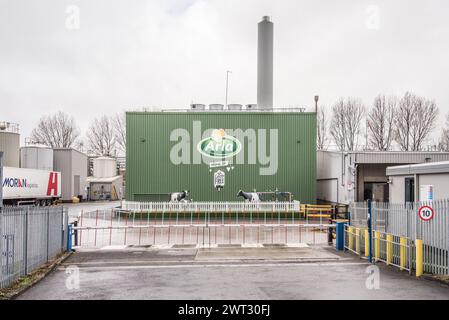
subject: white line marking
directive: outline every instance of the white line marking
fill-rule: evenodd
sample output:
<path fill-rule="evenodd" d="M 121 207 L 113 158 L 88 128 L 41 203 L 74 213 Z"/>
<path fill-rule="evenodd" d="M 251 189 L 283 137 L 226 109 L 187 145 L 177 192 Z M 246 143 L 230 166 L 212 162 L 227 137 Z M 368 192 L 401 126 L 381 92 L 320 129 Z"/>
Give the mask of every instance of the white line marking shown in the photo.
<path fill-rule="evenodd" d="M 174 269 L 185 268 L 237 268 L 260 267 L 314 267 L 318 266 L 325 267 L 343 266 L 360 265 L 368 265 L 371 263 L 363 262 L 348 263 L 336 262 L 322 262 L 318 263 L 312 262 L 307 263 L 275 263 L 253 264 L 203 264 L 169 265 L 156 265 L 134 266 L 115 266 L 93 267 L 83 267 L 82 270 L 121 270 L 144 269 L 165 269 L 170 268 Z M 58 267 L 57 270 L 60 271 L 64 271 L 66 267 Z"/>
<path fill-rule="evenodd" d="M 285 245 L 288 247 L 295 248 L 306 248 L 310 246 L 305 243 L 291 243 L 293 244 L 289 244 Z"/>
<path fill-rule="evenodd" d="M 242 244 L 242 248 L 261 248 L 264 246 L 261 244 Z"/>

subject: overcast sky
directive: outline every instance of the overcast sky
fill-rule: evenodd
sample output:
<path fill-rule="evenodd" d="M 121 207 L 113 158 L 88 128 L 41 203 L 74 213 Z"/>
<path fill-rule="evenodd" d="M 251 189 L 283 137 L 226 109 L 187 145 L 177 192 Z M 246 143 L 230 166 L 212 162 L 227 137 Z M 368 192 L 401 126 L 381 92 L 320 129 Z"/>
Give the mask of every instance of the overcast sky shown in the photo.
<path fill-rule="evenodd" d="M 322 104 L 330 105 L 341 96 L 359 96 L 368 106 L 378 93 L 401 95 L 408 90 L 435 100 L 440 109 L 439 124 L 443 124 L 445 116 L 449 111 L 449 3 L 445 0 L 382 1 L 346 0 L 309 1 L 289 0 L 272 1 L 256 0 L 48 0 L 0 0 L 0 119 L 21 124 L 22 139 L 27 137 L 42 115 L 61 110 L 74 116 L 83 132 L 94 117 L 142 107 L 185 108 L 191 103 L 224 103 L 226 70 L 231 70 L 229 103 L 256 103 L 256 64 L 257 24 L 263 15 L 270 15 L 275 24 L 274 101 L 276 107 L 300 106 L 312 108 L 314 94 L 320 94 Z"/>

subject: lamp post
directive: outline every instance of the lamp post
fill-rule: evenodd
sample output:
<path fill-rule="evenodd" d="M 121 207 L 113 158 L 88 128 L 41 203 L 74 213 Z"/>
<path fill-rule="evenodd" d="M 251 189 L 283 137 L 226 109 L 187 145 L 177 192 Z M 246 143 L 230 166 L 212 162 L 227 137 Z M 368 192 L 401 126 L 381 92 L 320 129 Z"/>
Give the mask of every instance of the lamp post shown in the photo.
<path fill-rule="evenodd" d="M 316 94 L 314 98 L 315 102 L 315 112 L 317 113 L 318 106 L 319 96 L 317 95 Z"/>
<path fill-rule="evenodd" d="M 228 106 L 228 92 L 229 78 L 229 74 L 232 73 L 231 71 L 227 70 L 226 73 L 226 88 L 225 105 L 226 110 Z"/>

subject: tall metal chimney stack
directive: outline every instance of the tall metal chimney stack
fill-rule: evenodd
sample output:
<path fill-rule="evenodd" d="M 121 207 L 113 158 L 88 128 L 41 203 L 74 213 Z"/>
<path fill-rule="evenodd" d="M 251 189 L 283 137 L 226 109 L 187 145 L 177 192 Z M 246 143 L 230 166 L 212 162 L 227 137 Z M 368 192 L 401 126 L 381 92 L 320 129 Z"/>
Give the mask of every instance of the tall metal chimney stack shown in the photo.
<path fill-rule="evenodd" d="M 264 16 L 258 26 L 258 51 L 257 74 L 257 104 L 259 109 L 267 109 L 269 110 L 273 108 L 273 37 L 274 33 L 273 32 L 274 26 L 269 16 Z"/>

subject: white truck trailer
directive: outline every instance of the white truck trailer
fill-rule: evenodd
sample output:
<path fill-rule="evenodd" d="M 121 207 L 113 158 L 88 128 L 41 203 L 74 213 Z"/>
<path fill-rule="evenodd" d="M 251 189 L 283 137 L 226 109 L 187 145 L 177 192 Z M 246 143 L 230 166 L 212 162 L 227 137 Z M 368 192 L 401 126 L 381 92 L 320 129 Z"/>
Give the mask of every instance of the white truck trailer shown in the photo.
<path fill-rule="evenodd" d="M 3 193 L 3 203 L 7 205 L 15 205 L 34 204 L 42 206 L 46 206 L 52 204 L 61 197 L 61 173 L 52 171 L 31 169 L 8 167 L 3 167 L 3 179 L 2 183 Z"/>

